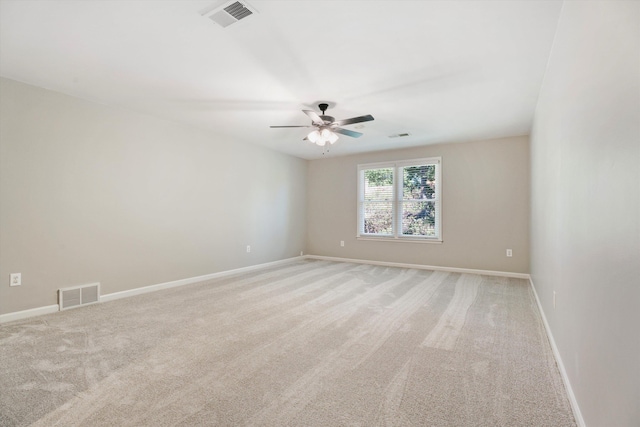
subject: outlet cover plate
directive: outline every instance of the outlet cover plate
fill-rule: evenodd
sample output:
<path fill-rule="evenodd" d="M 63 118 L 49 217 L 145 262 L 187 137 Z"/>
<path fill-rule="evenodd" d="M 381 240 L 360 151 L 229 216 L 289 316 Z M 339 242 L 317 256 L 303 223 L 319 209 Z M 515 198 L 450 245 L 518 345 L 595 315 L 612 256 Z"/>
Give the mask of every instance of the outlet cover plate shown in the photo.
<path fill-rule="evenodd" d="M 10 274 L 10 286 L 20 286 L 21 284 L 21 273 L 14 273 Z"/>

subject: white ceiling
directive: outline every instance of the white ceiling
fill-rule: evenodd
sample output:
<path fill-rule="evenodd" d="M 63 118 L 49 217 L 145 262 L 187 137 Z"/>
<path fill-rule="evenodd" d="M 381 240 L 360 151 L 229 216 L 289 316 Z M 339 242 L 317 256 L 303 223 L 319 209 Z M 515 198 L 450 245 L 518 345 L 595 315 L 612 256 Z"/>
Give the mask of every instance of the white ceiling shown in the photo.
<path fill-rule="evenodd" d="M 226 139 L 258 144 L 305 159 L 322 157 L 322 149 L 302 140 L 308 129 L 270 129 L 269 125 L 305 125 L 311 122 L 300 110 L 316 108 L 319 101 L 330 101 L 329 114 L 339 120 L 371 113 L 376 121 L 345 127 L 365 133 L 358 140 L 343 135 L 331 149 L 330 156 L 444 142 L 456 142 L 528 134 L 561 8 L 561 1 L 248 1 L 259 12 L 224 29 L 201 14 L 227 2 L 221 1 L 82 0 L 74 1 L 0 0 L 0 75 L 93 101 L 166 118 L 215 132 Z M 407 131 L 410 137 L 388 138 Z"/>

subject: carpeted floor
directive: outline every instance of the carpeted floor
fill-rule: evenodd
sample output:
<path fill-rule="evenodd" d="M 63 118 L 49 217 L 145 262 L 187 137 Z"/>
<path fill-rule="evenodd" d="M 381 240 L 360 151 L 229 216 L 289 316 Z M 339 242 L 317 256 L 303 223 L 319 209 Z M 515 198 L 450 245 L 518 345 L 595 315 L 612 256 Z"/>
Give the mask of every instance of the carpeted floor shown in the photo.
<path fill-rule="evenodd" d="M 0 325 L 0 426 L 199 426 L 203 425 L 320 426 L 576 426 L 529 284 L 525 280 L 301 259 L 285 265 L 16 322 Z"/>

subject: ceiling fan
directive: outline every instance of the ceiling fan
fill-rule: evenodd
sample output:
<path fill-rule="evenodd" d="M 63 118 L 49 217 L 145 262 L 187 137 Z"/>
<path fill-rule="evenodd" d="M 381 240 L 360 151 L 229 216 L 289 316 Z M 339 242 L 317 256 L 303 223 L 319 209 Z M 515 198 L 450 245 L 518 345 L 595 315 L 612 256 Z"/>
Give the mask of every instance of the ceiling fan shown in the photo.
<path fill-rule="evenodd" d="M 318 106 L 322 114 L 320 115 L 311 110 L 302 110 L 312 121 L 311 125 L 287 126 L 269 126 L 272 128 L 281 128 L 314 127 L 315 129 L 308 134 L 303 140 L 308 140 L 320 146 L 324 146 L 327 142 L 333 144 L 338 138 L 338 134 L 344 135 L 357 138 L 363 135 L 362 133 L 342 128 L 342 126 L 375 120 L 371 115 L 365 115 L 337 121 L 332 116 L 324 115 L 329 105 L 326 103 L 320 103 Z"/>

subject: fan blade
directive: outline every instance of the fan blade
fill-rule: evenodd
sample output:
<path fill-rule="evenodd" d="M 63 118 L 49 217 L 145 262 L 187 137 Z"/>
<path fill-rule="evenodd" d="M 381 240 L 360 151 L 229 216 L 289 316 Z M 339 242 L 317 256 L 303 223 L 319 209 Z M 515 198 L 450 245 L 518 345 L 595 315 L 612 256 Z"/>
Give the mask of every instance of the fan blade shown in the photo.
<path fill-rule="evenodd" d="M 313 127 L 310 125 L 303 125 L 299 126 L 270 126 L 270 128 L 304 128 Z"/>
<path fill-rule="evenodd" d="M 341 126 L 357 123 L 371 121 L 375 120 L 374 119 L 371 115 L 363 115 L 365 116 L 361 116 L 348 119 L 341 120 L 334 122 L 334 125 Z"/>
<path fill-rule="evenodd" d="M 332 127 L 331 129 L 333 132 L 341 134 L 352 137 L 357 138 L 363 135 L 363 133 L 353 131 L 345 129 L 338 127 Z"/>
<path fill-rule="evenodd" d="M 324 120 L 315 112 L 311 110 L 302 110 L 306 115 L 310 117 L 313 123 L 319 125 L 324 125 Z"/>

